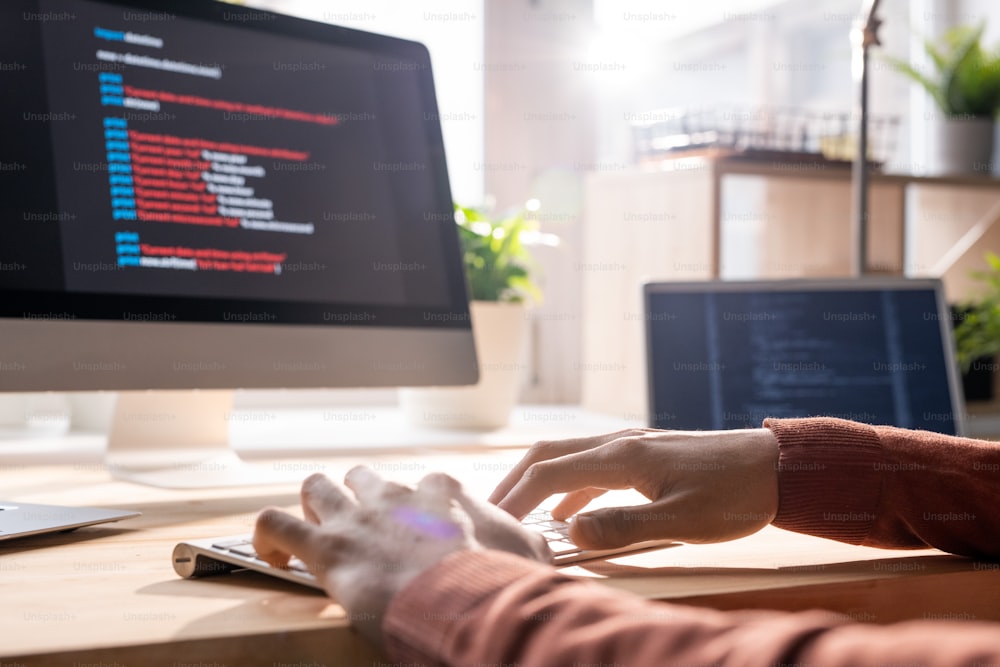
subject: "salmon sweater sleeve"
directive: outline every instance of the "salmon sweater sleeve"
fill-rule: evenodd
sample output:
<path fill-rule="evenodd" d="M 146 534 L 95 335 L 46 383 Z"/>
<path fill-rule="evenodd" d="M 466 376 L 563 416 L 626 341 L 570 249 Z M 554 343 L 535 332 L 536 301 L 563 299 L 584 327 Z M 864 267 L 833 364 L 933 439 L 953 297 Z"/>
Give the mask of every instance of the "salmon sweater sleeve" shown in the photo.
<path fill-rule="evenodd" d="M 827 613 L 725 612 L 647 601 L 595 584 L 565 577 L 552 568 L 496 551 L 455 552 L 416 578 L 392 600 L 383 626 L 387 649 L 395 662 L 410 665 L 603 665 L 633 666 L 730 665 L 771 667 L 787 664 L 827 666 L 906 664 L 944 667 L 1000 664 L 1000 624 L 918 621 L 883 627 L 844 622 Z M 782 528 L 858 544 L 891 548 L 937 547 L 955 553 L 1000 559 L 1000 444 L 822 418 L 765 421 L 779 441 L 779 511 L 774 523 Z"/>
<path fill-rule="evenodd" d="M 779 488 L 779 510 L 773 525 L 789 530 L 868 546 L 888 548 L 937 548 L 952 553 L 976 557 L 1000 558 L 1000 443 L 866 424 L 828 418 L 765 420 L 779 442 L 778 484 Z"/>

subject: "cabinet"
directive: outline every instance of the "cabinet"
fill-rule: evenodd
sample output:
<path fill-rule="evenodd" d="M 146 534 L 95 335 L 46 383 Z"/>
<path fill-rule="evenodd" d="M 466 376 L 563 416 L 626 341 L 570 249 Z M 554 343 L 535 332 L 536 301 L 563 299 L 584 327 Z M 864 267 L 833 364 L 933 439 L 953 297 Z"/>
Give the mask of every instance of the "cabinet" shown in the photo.
<path fill-rule="evenodd" d="M 615 172 L 596 172 L 586 176 L 582 262 L 579 266 L 583 291 L 581 381 L 581 402 L 585 408 L 633 419 L 644 417 L 646 409 L 645 347 L 640 285 L 647 280 L 701 280 L 713 278 L 778 278 L 850 276 L 853 247 L 851 225 L 850 167 L 832 163 L 751 162 L 732 157 L 681 158 Z M 987 177 L 925 177 L 876 173 L 871 177 L 868 270 L 873 273 L 942 277 L 949 301 L 973 295 L 977 286 L 968 273 L 985 265 L 985 252 L 1000 247 L 1000 180 Z"/>

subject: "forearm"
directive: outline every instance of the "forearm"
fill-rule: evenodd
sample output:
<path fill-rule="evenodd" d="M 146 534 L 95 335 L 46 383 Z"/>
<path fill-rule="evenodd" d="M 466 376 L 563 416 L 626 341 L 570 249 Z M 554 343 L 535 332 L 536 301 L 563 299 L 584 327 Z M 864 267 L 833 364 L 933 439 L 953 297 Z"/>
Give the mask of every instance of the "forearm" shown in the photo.
<path fill-rule="evenodd" d="M 830 418 L 767 420 L 764 424 L 777 436 L 780 451 L 778 467 L 779 509 L 773 525 L 787 529 L 856 544 L 889 548 L 917 548 L 931 546 L 953 553 L 982 557 L 1000 557 L 1000 514 L 995 509 L 1000 503 L 1000 444 L 889 427 L 876 427 Z"/>
<path fill-rule="evenodd" d="M 592 583 L 584 583 L 562 576 L 548 567 L 494 551 L 455 553 L 421 576 L 397 596 L 390 607 L 384 629 L 390 655 L 398 662 L 455 665 L 490 664 L 552 665 L 557 664 L 709 664 L 772 667 L 776 664 L 860 665 L 865 664 L 918 664 L 941 667 L 979 661 L 985 664 L 1000 664 L 996 625 L 917 623 L 887 628 L 845 625 L 831 613 L 788 614 L 775 612 L 728 613 L 647 601 Z"/>

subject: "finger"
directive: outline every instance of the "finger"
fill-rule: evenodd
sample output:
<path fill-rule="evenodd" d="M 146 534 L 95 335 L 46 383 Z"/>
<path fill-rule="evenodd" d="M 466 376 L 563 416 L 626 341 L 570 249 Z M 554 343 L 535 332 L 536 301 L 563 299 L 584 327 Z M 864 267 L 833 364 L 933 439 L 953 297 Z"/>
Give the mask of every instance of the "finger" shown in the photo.
<path fill-rule="evenodd" d="M 469 495 L 462 489 L 453 498 L 470 518 L 473 524 L 476 540 L 486 547 L 511 552 L 541 562 L 550 563 L 553 555 L 545 539 L 540 533 L 527 529 L 508 513 L 488 502 Z"/>
<path fill-rule="evenodd" d="M 397 483 L 385 480 L 377 472 L 366 466 L 355 466 L 345 475 L 344 484 L 353 491 L 358 500 L 362 504 L 373 504 L 384 499 L 405 497 L 413 493 L 413 488 Z"/>
<path fill-rule="evenodd" d="M 682 525 L 682 514 L 678 512 L 672 500 L 665 500 L 638 506 L 607 508 L 577 515 L 571 523 L 569 534 L 572 542 L 585 549 L 598 549 L 615 548 L 651 539 L 677 539 L 686 533 L 687 527 Z"/>
<path fill-rule="evenodd" d="M 607 493 L 607 489 L 589 487 L 568 494 L 561 500 L 551 512 L 554 519 L 564 521 L 584 508 L 593 500 Z"/>
<path fill-rule="evenodd" d="M 593 449 L 609 442 L 640 433 L 638 428 L 590 437 L 538 442 L 530 448 L 526 454 L 511 470 L 498 485 L 489 497 L 489 502 L 500 505 L 513 488 L 518 484 L 529 467 L 539 462 Z"/>
<path fill-rule="evenodd" d="M 417 486 L 417 491 L 422 494 L 433 496 L 442 496 L 450 499 L 455 497 L 463 492 L 462 485 L 456 478 L 444 473 L 436 472 L 427 475 L 421 479 Z"/>
<path fill-rule="evenodd" d="M 464 493 L 462 485 L 457 479 L 445 473 L 435 472 L 427 475 L 417 484 L 416 495 L 420 500 L 421 505 L 431 510 L 445 514 L 449 512 L 453 506 L 453 501 Z"/>
<path fill-rule="evenodd" d="M 316 530 L 314 526 L 275 508 L 264 509 L 257 517 L 253 538 L 253 547 L 259 557 L 273 565 L 283 567 L 287 564 L 290 556 L 295 555 L 308 563 L 314 562 L 313 544 Z"/>
<path fill-rule="evenodd" d="M 630 476 L 624 463 L 613 458 L 622 450 L 617 447 L 611 448 L 609 443 L 598 448 L 532 464 L 499 505 L 519 520 L 543 501 L 555 493 L 576 491 L 590 487 L 613 489 L 631 488 Z"/>
<path fill-rule="evenodd" d="M 357 502 L 346 487 L 329 479 L 325 474 L 317 473 L 310 476 L 303 482 L 300 493 L 303 512 L 307 520 L 315 524 L 320 524 L 357 507 Z"/>

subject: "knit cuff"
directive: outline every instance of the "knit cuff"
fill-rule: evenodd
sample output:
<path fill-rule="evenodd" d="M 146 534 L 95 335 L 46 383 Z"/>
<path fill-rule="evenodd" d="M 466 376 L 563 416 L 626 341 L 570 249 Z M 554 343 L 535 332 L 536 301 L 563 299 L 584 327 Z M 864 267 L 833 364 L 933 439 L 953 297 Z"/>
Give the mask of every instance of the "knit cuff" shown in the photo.
<path fill-rule="evenodd" d="M 808 418 L 804 419 L 766 419 L 763 425 L 772 431 L 779 443 L 778 477 L 779 507 L 773 525 L 789 530 L 854 544 L 863 543 L 872 529 L 880 496 L 883 464 L 882 448 L 877 433 L 869 425 L 833 418 Z"/>
<path fill-rule="evenodd" d="M 410 582 L 391 602 L 383 623 L 383 632 L 387 651 L 393 660 L 402 664 L 441 665 L 440 659 L 447 660 L 450 639 L 461 624 L 473 618 L 475 607 L 486 598 L 514 582 L 536 577 L 540 579 L 551 576 L 553 569 L 504 552 L 484 550 L 480 551 L 461 551 L 449 555 Z"/>

